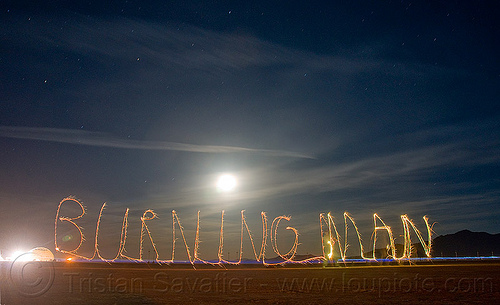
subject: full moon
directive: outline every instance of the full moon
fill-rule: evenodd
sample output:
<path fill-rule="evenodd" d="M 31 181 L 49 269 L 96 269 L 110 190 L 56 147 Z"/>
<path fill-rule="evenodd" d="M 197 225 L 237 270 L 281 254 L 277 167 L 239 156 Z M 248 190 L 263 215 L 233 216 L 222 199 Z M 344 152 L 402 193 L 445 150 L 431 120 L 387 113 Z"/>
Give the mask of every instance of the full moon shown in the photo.
<path fill-rule="evenodd" d="M 232 175 L 228 174 L 224 174 L 219 177 L 217 181 L 217 189 L 222 192 L 229 192 L 235 189 L 237 182 L 236 178 Z"/>

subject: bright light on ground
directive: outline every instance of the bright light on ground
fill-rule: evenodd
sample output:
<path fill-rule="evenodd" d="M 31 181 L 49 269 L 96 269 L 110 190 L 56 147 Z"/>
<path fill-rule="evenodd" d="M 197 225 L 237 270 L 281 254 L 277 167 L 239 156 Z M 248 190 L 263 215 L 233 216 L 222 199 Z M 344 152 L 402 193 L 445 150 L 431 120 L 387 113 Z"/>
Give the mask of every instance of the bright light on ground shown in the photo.
<path fill-rule="evenodd" d="M 14 259 L 15 259 L 22 255 L 26 253 L 28 251 L 19 250 L 17 250 L 13 252 L 11 256 L 13 260 Z"/>
<path fill-rule="evenodd" d="M 14 251 L 10 257 L 6 257 L 5 260 L 26 261 L 52 261 L 54 260 L 54 256 L 52 252 L 48 249 L 44 247 L 37 247 L 27 252 L 19 250 L 18 251 Z M 0 260 L 4 260 L 1 258 L 0 256 Z"/>
<path fill-rule="evenodd" d="M 16 250 L 18 251 L 14 251 L 11 256 L 6 258 L 8 260 L 28 261 L 32 260 L 32 256 L 28 252 L 20 250 Z"/>
<path fill-rule="evenodd" d="M 228 174 L 223 174 L 225 175 L 220 176 L 217 181 L 217 189 L 222 192 L 229 192 L 235 189 L 237 182 L 236 178 L 232 175 Z"/>

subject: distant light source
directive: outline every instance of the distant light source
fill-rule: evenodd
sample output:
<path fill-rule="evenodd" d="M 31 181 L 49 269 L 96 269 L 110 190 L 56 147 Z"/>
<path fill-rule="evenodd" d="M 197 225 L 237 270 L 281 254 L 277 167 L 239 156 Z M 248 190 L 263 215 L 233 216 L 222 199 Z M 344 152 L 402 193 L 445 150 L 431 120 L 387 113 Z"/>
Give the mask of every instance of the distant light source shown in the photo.
<path fill-rule="evenodd" d="M 21 261 L 52 261 L 54 260 L 54 256 L 52 252 L 48 249 L 44 247 L 37 247 L 29 251 L 23 251 L 19 250 L 13 252 L 11 257 L 7 257 L 6 259 L 8 260 Z"/>
<path fill-rule="evenodd" d="M 21 250 L 17 250 L 12 253 L 11 257 L 8 257 L 12 260 L 14 260 L 23 255 L 28 252 L 26 251 Z"/>
<path fill-rule="evenodd" d="M 232 175 L 228 174 L 224 174 L 219 177 L 217 181 L 217 190 L 221 191 L 222 192 L 229 192 L 235 189 L 237 182 L 236 178 Z"/>

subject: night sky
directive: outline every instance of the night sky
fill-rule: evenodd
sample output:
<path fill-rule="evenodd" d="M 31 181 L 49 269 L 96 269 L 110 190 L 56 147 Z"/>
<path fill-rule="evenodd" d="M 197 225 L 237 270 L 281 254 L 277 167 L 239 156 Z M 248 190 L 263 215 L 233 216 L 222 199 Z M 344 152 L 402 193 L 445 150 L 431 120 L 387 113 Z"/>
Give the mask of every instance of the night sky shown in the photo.
<path fill-rule="evenodd" d="M 286 224 L 300 231 L 298 253 L 321 254 L 318 214 L 331 212 L 343 229 L 342 213 L 347 210 L 355 219 L 368 247 L 373 228 L 372 215 L 376 212 L 396 232 L 396 242 L 402 242 L 400 215 L 407 214 L 424 231 L 422 217 L 427 214 L 437 236 L 465 229 L 498 233 L 500 220 L 500 34 L 500 6 L 497 1 L 309 1 L 89 1 L 1 1 L 0 6 L 0 246 L 3 257 L 15 250 L 44 246 L 54 250 L 54 220 L 59 201 L 73 195 L 84 203 L 88 213 L 79 221 L 87 240 L 80 253 L 92 255 L 96 219 L 102 203 L 106 202 L 99 239 L 106 257 L 113 257 L 118 246 L 123 214 L 130 207 L 128 254 L 137 256 L 142 212 L 152 208 L 160 218 L 148 222 L 162 259 L 170 259 L 172 238 L 171 210 L 177 210 L 191 248 L 193 244 L 197 210 L 201 211 L 201 253 L 204 258 L 216 258 L 221 210 L 225 210 L 225 254 L 233 258 L 239 246 L 239 217 L 242 209 L 259 246 L 261 236 L 260 212 L 265 210 L 270 220 L 285 214 L 293 218 L 280 229 L 280 247 L 285 253 L 293 237 Z M 71 251 L 79 237 L 72 226 L 61 222 L 58 234 L 61 247 Z M 237 188 L 224 194 L 215 187 L 217 177 L 224 172 L 236 176 Z M 77 206 L 68 203 L 60 210 L 63 216 L 77 217 Z M 268 257 L 276 256 L 268 246 Z"/>

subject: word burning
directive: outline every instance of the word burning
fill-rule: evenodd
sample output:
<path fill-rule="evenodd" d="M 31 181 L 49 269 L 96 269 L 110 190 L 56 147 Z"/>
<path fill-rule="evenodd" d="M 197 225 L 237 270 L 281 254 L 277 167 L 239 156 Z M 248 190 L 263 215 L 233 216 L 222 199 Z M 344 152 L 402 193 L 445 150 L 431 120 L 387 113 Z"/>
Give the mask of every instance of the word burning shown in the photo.
<path fill-rule="evenodd" d="M 359 244 L 361 258 L 368 261 L 377 261 L 375 248 L 379 231 L 385 231 L 388 236 L 387 257 L 382 257 L 397 260 L 410 259 L 412 254 L 411 227 L 418 238 L 426 256 L 431 258 L 432 235 L 432 226 L 429 225 L 427 216 L 423 216 L 423 220 L 426 226 L 427 234 L 427 241 L 425 241 L 421 233 L 407 215 L 401 215 L 404 239 L 403 250 L 400 256 L 396 256 L 396 246 L 392 230 L 377 214 L 373 215 L 374 230 L 372 235 L 373 241 L 373 249 L 371 258 L 366 256 L 359 231 L 353 218 L 346 211 L 344 215 L 344 237 L 343 241 L 331 214 L 319 213 L 319 221 L 321 240 L 322 256 L 313 257 L 302 260 L 294 260 L 299 242 L 299 234 L 297 229 L 289 226 L 285 229 L 292 231 L 296 237 L 289 251 L 285 253 L 280 252 L 277 245 L 277 231 L 282 220 L 291 221 L 289 216 L 278 216 L 271 222 L 271 226 L 268 231 L 268 219 L 265 212 L 261 212 L 262 230 L 262 240 L 259 253 L 257 253 L 254 241 L 244 215 L 244 210 L 241 211 L 241 223 L 239 261 L 228 261 L 223 258 L 224 242 L 224 211 L 222 211 L 217 262 L 211 262 L 201 259 L 198 255 L 200 240 L 200 210 L 197 214 L 197 221 L 193 252 L 191 253 L 184 234 L 184 230 L 176 211 L 172 210 L 172 254 L 170 260 L 160 260 L 158 251 L 148 226 L 147 222 L 157 218 L 157 214 L 149 209 L 144 212 L 141 218 L 141 230 L 139 248 L 139 257 L 135 258 L 125 255 L 125 249 L 127 238 L 129 208 L 127 208 L 124 214 L 118 251 L 114 258 L 108 259 L 101 256 L 98 243 L 100 223 L 106 203 L 102 204 L 97 220 L 94 241 L 94 252 L 91 257 L 83 256 L 77 253 L 84 241 L 83 228 L 74 222 L 85 215 L 85 209 L 80 201 L 72 197 L 66 197 L 59 203 L 55 219 L 55 247 L 56 251 L 87 260 L 101 260 L 107 262 L 112 262 L 118 260 L 128 260 L 140 262 L 144 261 L 143 256 L 143 245 L 145 238 L 149 239 L 155 254 L 155 263 L 174 263 L 176 244 L 176 227 L 177 227 L 189 260 L 190 264 L 201 263 L 217 265 L 226 264 L 238 265 L 242 262 L 243 252 L 243 239 L 246 231 L 251 244 L 255 260 L 265 265 L 275 265 L 289 263 L 307 263 L 317 261 L 325 261 L 330 262 L 334 260 L 333 253 L 336 252 L 340 254 L 340 260 L 345 261 L 348 247 L 347 238 L 348 240 L 349 222 L 355 230 Z M 57 231 L 59 222 L 67 222 L 76 228 L 80 235 L 80 240 L 77 246 L 71 250 L 64 250 L 59 247 Z M 77 204 L 81 210 L 80 214 L 75 217 L 68 217 L 60 216 L 60 209 L 65 202 L 72 202 Z M 283 261 L 277 262 L 266 262 L 266 251 L 268 238 L 273 250 Z"/>

